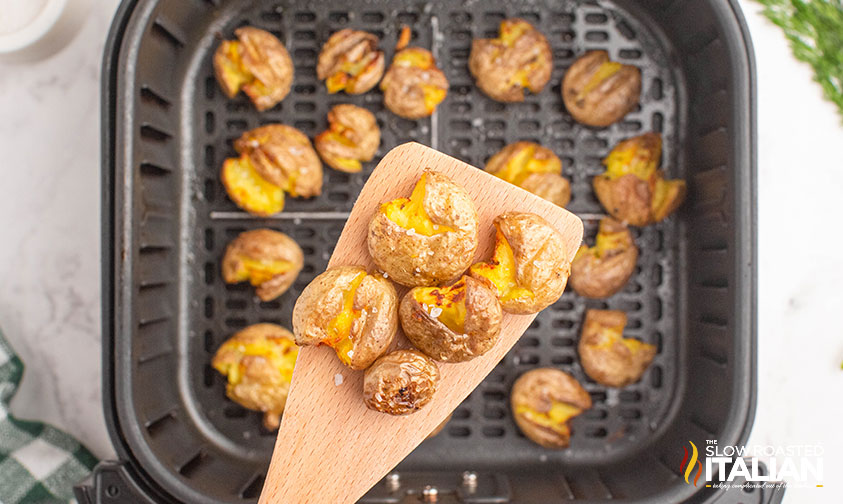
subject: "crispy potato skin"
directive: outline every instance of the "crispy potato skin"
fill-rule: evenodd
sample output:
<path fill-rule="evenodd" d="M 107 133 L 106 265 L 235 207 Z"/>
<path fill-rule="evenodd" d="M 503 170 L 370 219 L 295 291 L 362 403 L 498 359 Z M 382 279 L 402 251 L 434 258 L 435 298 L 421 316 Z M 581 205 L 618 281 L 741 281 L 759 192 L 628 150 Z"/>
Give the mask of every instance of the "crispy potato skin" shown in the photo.
<path fill-rule="evenodd" d="M 409 47 L 398 52 L 383 78 L 380 87 L 384 95 L 384 102 L 387 108 L 397 115 L 409 119 L 418 119 L 430 116 L 447 94 L 449 83 L 445 75 L 436 65 L 432 55 L 429 51 L 416 47 Z M 441 98 L 436 100 L 432 107 L 425 99 L 425 86 L 441 94 Z M 412 54 L 418 54 L 422 59 L 429 60 L 430 64 L 419 65 L 409 63 L 410 58 L 401 62 L 401 58 Z"/>
<path fill-rule="evenodd" d="M 411 290 L 403 297 L 399 310 L 399 316 L 404 333 L 415 346 L 433 359 L 443 362 L 464 362 L 484 354 L 494 346 L 499 336 L 502 318 L 502 310 L 495 294 L 476 279 L 469 277 L 463 277 L 457 283 L 464 282 L 464 292 L 459 295 L 464 299 L 465 307 L 464 332 L 457 333 L 444 324 L 415 298 L 416 292 L 424 288 L 418 287 Z"/>
<path fill-rule="evenodd" d="M 645 226 L 662 220 L 677 209 L 684 199 L 686 192 L 686 183 L 682 180 L 666 180 L 662 171 L 658 169 L 659 160 L 661 156 L 661 136 L 656 133 L 647 133 L 620 142 L 604 160 L 608 170 L 593 179 L 592 184 L 599 201 L 611 216 L 620 221 L 635 226 Z M 664 192 L 663 198 L 657 198 L 660 186 Z"/>
<path fill-rule="evenodd" d="M 552 58 L 550 46 L 544 35 L 523 19 L 514 18 L 505 20 L 501 24 L 501 36 L 494 39 L 473 39 L 469 62 L 469 69 L 479 88 L 492 99 L 503 102 L 523 102 L 525 87 L 534 93 L 539 93 L 551 78 Z M 522 33 L 514 40 L 509 40 L 503 36 L 507 30 L 517 30 Z"/>
<path fill-rule="evenodd" d="M 371 161 L 377 152 L 381 138 L 381 133 L 374 115 L 366 109 L 349 104 L 340 104 L 333 107 L 328 114 L 329 129 L 314 138 L 315 148 L 326 164 L 335 169 L 346 172 L 354 172 L 362 170 L 362 165 L 356 163 L 361 169 L 352 169 L 342 160 Z"/>
<path fill-rule="evenodd" d="M 293 342 L 293 335 L 282 327 L 272 324 L 263 323 L 249 326 L 238 332 L 221 345 L 212 359 L 212 367 L 229 378 L 226 388 L 227 397 L 249 409 L 264 412 L 264 426 L 270 430 L 277 429 L 280 423 L 280 416 L 284 409 L 290 385 L 290 381 L 298 349 Z M 248 350 L 253 344 L 262 349 L 275 347 L 276 355 L 268 354 L 261 355 Z M 232 375 L 228 370 L 237 366 L 234 376 L 240 377 L 232 381 Z"/>
<path fill-rule="evenodd" d="M 321 80 L 332 78 L 339 80 L 342 90 L 349 94 L 362 94 L 373 88 L 381 78 L 384 72 L 385 62 L 384 53 L 378 49 L 379 38 L 368 32 L 346 28 L 333 33 L 323 47 L 319 55 L 317 65 L 317 77 Z M 358 65 L 363 65 L 363 69 L 355 73 L 349 68 Z M 329 88 L 329 92 L 336 92 Z"/>
<path fill-rule="evenodd" d="M 479 226 L 477 212 L 473 202 L 464 189 L 445 176 L 434 171 L 427 171 L 424 176 L 426 180 L 423 207 L 433 224 L 446 226 L 453 230 L 429 236 L 425 236 L 403 228 L 388 218 L 384 211 L 377 211 L 370 222 L 367 239 L 368 249 L 376 265 L 394 281 L 405 286 L 430 286 L 445 283 L 459 276 L 470 266 L 478 245 L 478 232 Z"/>
<path fill-rule="evenodd" d="M 222 262 L 222 273 L 225 283 L 237 283 L 244 280 L 251 280 L 248 274 L 243 278 L 243 271 L 248 270 L 247 261 L 282 261 L 290 264 L 290 269 L 274 275 L 270 278 L 256 285 L 256 293 L 262 301 L 269 301 L 276 298 L 288 290 L 297 277 L 303 266 L 303 254 L 301 249 L 295 241 L 287 235 L 270 229 L 258 229 L 243 232 L 228 244 Z"/>
<path fill-rule="evenodd" d="M 570 202 L 571 196 L 571 187 L 569 181 L 560 175 L 545 173 L 535 173 L 528 176 L 519 186 L 524 189 L 563 208 Z"/>
<path fill-rule="evenodd" d="M 235 150 L 243 156 L 248 157 L 262 178 L 282 188 L 293 196 L 312 197 L 321 194 L 323 171 L 321 162 L 308 137 L 296 128 L 280 124 L 270 124 L 245 132 L 234 144 Z"/>
<path fill-rule="evenodd" d="M 294 68 L 288 52 L 282 43 L 272 34 L 260 29 L 246 26 L 234 31 L 239 43 L 238 52 L 243 71 L 252 78 L 238 86 L 227 74 L 227 68 L 226 43 L 219 46 L 213 58 L 216 77 L 226 95 L 231 99 L 242 89 L 248 96 L 259 111 L 268 110 L 284 99 L 290 91 L 294 73 Z"/>
<path fill-rule="evenodd" d="M 600 127 L 608 126 L 618 121 L 635 108 L 639 101 L 641 89 L 641 73 L 637 67 L 630 65 L 620 65 L 617 71 L 601 79 L 598 73 L 602 65 L 613 64 L 605 51 L 589 51 L 578 58 L 565 74 L 562 84 L 562 95 L 566 108 L 575 120 L 586 125 Z M 596 83 L 592 78 L 597 79 Z"/>
<path fill-rule="evenodd" d="M 484 169 L 488 172 L 535 194 L 559 206 L 563 207 L 569 203 L 571 196 L 571 190 L 569 181 L 561 176 L 562 168 L 562 162 L 551 150 L 533 142 L 521 141 L 507 145 L 489 159 Z M 524 163 L 523 168 L 516 170 L 509 168 L 513 164 Z"/>
<path fill-rule="evenodd" d="M 577 409 L 571 417 L 578 415 L 592 406 L 591 398 L 584 388 L 569 374 L 554 368 L 538 368 L 527 372 L 517 379 L 511 391 L 511 405 L 514 419 L 520 430 L 532 441 L 546 448 L 561 449 L 569 446 L 570 438 L 570 429 L 567 418 L 562 423 L 554 422 L 553 426 L 543 425 L 528 416 L 522 410 L 526 408 L 540 414 L 548 414 L 555 403 L 562 403 Z"/>
<path fill-rule="evenodd" d="M 644 226 L 650 224 L 652 220 L 651 216 L 650 205 L 652 194 L 649 183 L 631 174 L 627 174 L 613 180 L 605 176 L 598 176 L 593 179 L 593 188 L 602 206 L 615 218 L 634 226 Z"/>
<path fill-rule="evenodd" d="M 353 355 L 347 365 L 352 369 L 359 370 L 365 369 L 387 350 L 395 335 L 398 324 L 398 303 L 397 294 L 392 284 L 381 276 L 367 274 L 354 293 L 353 308 L 360 313 L 354 320 L 348 336 L 352 343 Z M 303 291 L 296 303 L 293 312 L 293 326 L 296 343 L 302 346 L 326 344 L 332 337 L 329 330 L 330 325 L 343 309 L 343 295 L 357 275 L 367 272 L 362 268 L 353 266 L 343 266 L 330 269 L 316 277 Z"/>
<path fill-rule="evenodd" d="M 582 297 L 597 299 L 607 298 L 622 290 L 634 272 L 638 256 L 638 249 L 635 244 L 629 229 L 621 223 L 609 217 L 604 217 L 600 222 L 598 233 L 598 241 L 601 236 L 607 237 L 613 236 L 614 246 L 601 251 L 598 246 L 588 247 L 583 244 L 572 262 L 570 282 L 571 287 Z"/>
<path fill-rule="evenodd" d="M 396 350 L 380 358 L 365 372 L 363 384 L 364 401 L 369 409 L 393 415 L 406 415 L 414 413 L 429 403 L 433 398 L 440 376 L 436 363 L 422 353 L 415 350 Z"/>
<path fill-rule="evenodd" d="M 622 331 L 627 321 L 625 313 L 620 311 L 591 309 L 587 311 L 578 348 L 581 364 L 587 375 L 600 384 L 613 387 L 622 387 L 638 381 L 653 359 L 657 350 L 654 345 L 622 338 Z"/>
<path fill-rule="evenodd" d="M 512 249 L 515 267 L 515 278 L 517 286 L 525 288 L 533 293 L 533 297 L 519 297 L 509 300 L 501 298 L 498 288 L 488 279 L 477 273 L 478 267 L 495 267 L 494 263 L 480 263 L 473 265 L 469 273 L 498 294 L 504 311 L 516 314 L 536 313 L 554 303 L 563 293 L 570 271 L 570 263 L 562 237 L 546 220 L 532 213 L 523 213 L 507 212 L 495 218 L 494 225 Z"/>

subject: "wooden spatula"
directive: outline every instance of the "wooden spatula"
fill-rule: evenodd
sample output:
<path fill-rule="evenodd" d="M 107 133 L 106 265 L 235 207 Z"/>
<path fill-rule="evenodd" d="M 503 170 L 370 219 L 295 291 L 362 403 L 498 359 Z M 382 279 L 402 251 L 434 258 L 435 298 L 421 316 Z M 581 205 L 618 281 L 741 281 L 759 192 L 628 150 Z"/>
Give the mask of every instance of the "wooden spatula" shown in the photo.
<path fill-rule="evenodd" d="M 465 363 L 439 364 L 441 379 L 433 400 L 421 410 L 408 416 L 397 417 L 368 410 L 362 399 L 362 371 L 353 371 L 342 365 L 330 347 L 305 347 L 300 350 L 289 395 L 260 502 L 277 504 L 339 504 L 355 502 L 402 460 L 474 390 L 528 328 L 536 315 L 513 315 L 505 313 L 499 342 L 486 354 Z M 477 207 L 480 221 L 480 241 L 475 261 L 487 259 L 492 251 L 494 239 L 493 218 L 506 211 L 532 212 L 542 216 L 561 233 L 571 259 L 582 242 L 583 224 L 575 215 L 530 193 L 456 159 L 416 143 L 408 143 L 392 149 L 377 166 L 359 195 L 329 262 L 329 266 L 360 265 L 374 271 L 375 266 L 368 253 L 366 240 L 369 221 L 381 203 L 409 195 L 424 170 L 429 168 L 447 175 L 466 189 Z M 407 348 L 412 346 L 399 330 L 394 346 Z M 408 289 L 398 288 L 399 297 Z"/>

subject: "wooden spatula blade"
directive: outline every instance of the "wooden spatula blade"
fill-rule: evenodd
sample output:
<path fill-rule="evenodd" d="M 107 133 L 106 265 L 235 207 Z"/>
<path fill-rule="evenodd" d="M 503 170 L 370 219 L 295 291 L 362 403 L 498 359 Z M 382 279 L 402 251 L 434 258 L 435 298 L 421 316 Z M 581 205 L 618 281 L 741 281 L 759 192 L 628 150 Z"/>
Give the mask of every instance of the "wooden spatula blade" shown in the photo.
<path fill-rule="evenodd" d="M 441 379 L 433 400 L 419 412 L 401 418 L 368 410 L 362 400 L 362 371 L 352 371 L 341 364 L 331 348 L 324 347 L 305 347 L 300 350 L 287 403 L 260 502 L 277 504 L 338 504 L 355 502 L 404 458 L 472 392 L 511 348 L 536 316 L 504 314 L 500 340 L 487 354 L 465 363 L 439 364 Z M 408 196 L 425 169 L 440 171 L 465 187 L 477 206 L 480 222 L 480 243 L 475 261 L 490 257 L 494 240 L 493 218 L 506 211 L 532 212 L 542 216 L 563 235 L 571 259 L 582 242 L 583 228 L 581 220 L 564 209 L 456 159 L 416 143 L 408 143 L 391 150 L 376 167 L 360 194 L 334 250 L 328 266 L 357 265 L 376 271 L 367 249 L 366 239 L 369 220 L 382 202 Z M 406 349 L 412 346 L 399 331 L 395 345 Z M 398 289 L 401 296 L 408 289 Z"/>

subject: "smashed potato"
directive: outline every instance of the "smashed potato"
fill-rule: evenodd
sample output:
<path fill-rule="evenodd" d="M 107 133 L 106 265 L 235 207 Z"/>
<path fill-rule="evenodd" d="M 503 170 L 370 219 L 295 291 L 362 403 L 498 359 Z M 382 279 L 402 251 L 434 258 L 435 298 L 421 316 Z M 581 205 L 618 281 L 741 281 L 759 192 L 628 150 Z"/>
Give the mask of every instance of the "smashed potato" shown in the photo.
<path fill-rule="evenodd" d="M 641 71 L 636 67 L 611 61 L 606 51 L 589 51 L 578 58 L 567 71 L 562 81 L 562 97 L 568 111 L 576 121 L 590 126 L 605 127 L 617 122 L 634 109 L 639 101 L 641 89 Z"/>
<path fill-rule="evenodd" d="M 495 246 L 492 258 L 487 262 L 471 265 L 470 274 L 482 282 L 496 293 L 504 311 L 516 314 L 537 313 L 556 301 L 563 293 L 570 271 L 570 263 L 562 237 L 547 221 L 535 214 L 508 212 L 495 218 L 496 235 Z"/>
<path fill-rule="evenodd" d="M 225 283 L 236 283 L 248 281 L 256 288 L 256 293 L 262 301 L 269 301 L 276 298 L 288 290 L 297 277 L 303 266 L 303 252 L 295 241 L 286 234 L 268 229 L 257 229 L 243 232 L 228 244 L 222 262 L 222 273 Z"/>
<path fill-rule="evenodd" d="M 422 353 L 415 350 L 396 350 L 380 358 L 366 370 L 363 383 L 364 402 L 369 409 L 393 415 L 407 415 L 417 411 L 429 403 L 432 399 L 440 378 L 440 373 L 435 362 Z"/>
<path fill-rule="evenodd" d="M 625 313 L 621 311 L 589 309 L 586 314 L 578 349 L 581 364 L 585 372 L 590 378 L 603 385 L 614 387 L 621 387 L 638 381 L 653 359 L 657 351 L 656 346 L 621 336 L 627 321 Z"/>
<path fill-rule="evenodd" d="M 284 45 L 271 33 L 252 27 L 243 27 L 235 30 L 236 40 L 224 40 L 214 54 L 213 63 L 217 80 L 227 96 L 232 99 L 241 89 L 250 99 L 259 111 L 268 110 L 284 99 L 290 90 L 294 72 L 292 61 Z"/>
<path fill-rule="evenodd" d="M 607 212 L 617 220 L 636 226 L 642 226 L 661 221 L 678 208 L 686 195 L 686 185 L 684 180 L 665 180 L 663 172 L 658 167 L 661 154 L 661 136 L 657 133 L 647 133 L 620 142 L 604 160 L 607 170 L 593 179 L 593 186 L 598 199 Z"/>
<path fill-rule="evenodd" d="M 541 91 L 550 79 L 553 66 L 550 46 L 544 35 L 523 19 L 514 18 L 501 21 L 499 37 L 494 39 L 474 39 L 469 59 L 469 70 L 476 80 L 478 87 L 488 96 L 501 102 L 520 102 L 524 100 L 524 88 L 536 94 Z"/>
<path fill-rule="evenodd" d="M 484 354 L 494 346 L 500 333 L 502 310 L 495 294 L 479 281 L 470 277 L 464 276 L 451 286 L 441 287 L 417 287 L 409 291 L 402 299 L 399 310 L 399 316 L 405 335 L 420 350 L 435 360 L 443 362 L 464 362 Z"/>
<path fill-rule="evenodd" d="M 341 104 L 333 107 L 328 114 L 329 128 L 314 138 L 315 148 L 326 164 L 335 169 L 345 172 L 359 172 L 363 169 L 361 161 L 371 161 L 375 155 L 380 144 L 380 131 L 375 116 L 366 109 L 349 104 Z"/>
<path fill-rule="evenodd" d="M 235 149 L 243 157 L 248 157 L 255 169 L 265 180 L 282 188 L 293 197 L 312 197 L 321 194 L 323 172 L 321 163 L 308 137 L 296 128 L 280 124 L 270 124 L 245 132 L 234 144 Z"/>
<path fill-rule="evenodd" d="M 572 261 L 570 283 L 572 287 L 580 296 L 596 299 L 606 298 L 620 291 L 626 284 L 634 272 L 638 256 L 638 250 L 628 228 L 621 223 L 609 217 L 601 219 L 594 247 L 582 245 Z"/>
<path fill-rule="evenodd" d="M 506 146 L 490 158 L 485 167 L 486 171 L 500 178 L 525 189 L 551 202 L 563 207 L 570 201 L 571 193 L 570 183 L 561 176 L 562 166 L 561 160 L 550 150 L 534 142 L 520 141 Z"/>
<path fill-rule="evenodd" d="M 569 374 L 554 368 L 539 368 L 527 372 L 517 379 L 513 386 L 511 394 L 511 406 L 514 419 L 517 425 L 528 439 L 546 448 L 561 449 L 569 446 L 571 433 L 569 421 L 591 407 L 592 401 L 586 390 Z"/>
<path fill-rule="evenodd" d="M 369 275 L 364 268 L 353 266 L 343 266 L 330 269 L 319 275 L 305 288 L 295 304 L 293 312 L 293 327 L 296 343 L 302 346 L 315 345 L 327 345 L 334 349 L 341 362 L 352 369 L 358 370 L 365 369 L 384 353 L 394 337 L 398 324 L 397 308 L 398 302 L 396 291 L 392 284 L 380 275 Z"/>
<path fill-rule="evenodd" d="M 367 242 L 369 251 L 376 265 L 396 282 L 408 286 L 430 286 L 444 283 L 461 275 L 471 264 L 478 245 L 478 215 L 473 202 L 464 189 L 442 174 L 432 171 L 426 171 L 419 180 L 409 198 L 401 198 L 382 204 L 369 223 Z"/>
<path fill-rule="evenodd" d="M 226 394 L 229 398 L 246 408 L 264 412 L 263 423 L 268 430 L 277 429 L 284 409 L 298 352 L 291 333 L 282 327 L 272 324 L 262 323 L 246 327 L 234 335 L 221 345 L 212 359 L 212 367 L 227 378 Z"/>
<path fill-rule="evenodd" d="M 384 94 L 384 102 L 387 108 L 397 115 L 409 119 L 417 119 L 430 116 L 436 108 L 446 97 L 449 85 L 444 73 L 437 67 L 433 54 L 424 49 L 416 47 L 409 47 L 398 52 L 394 57 L 392 63 L 381 81 L 380 87 Z"/>
<path fill-rule="evenodd" d="M 317 77 L 321 80 L 325 80 L 328 93 L 333 94 L 343 90 L 349 94 L 359 94 L 367 92 L 375 86 L 383 74 L 385 63 L 384 53 L 378 49 L 378 37 L 365 31 L 347 29 L 343 29 L 333 33 L 323 47 L 319 55 L 317 65 Z"/>
<path fill-rule="evenodd" d="M 297 129 L 282 124 L 269 124 L 246 132 L 234 142 L 234 148 L 240 154 L 240 158 L 229 158 L 224 162 L 221 175 L 222 181 L 230 198 L 241 208 L 250 213 L 261 216 L 269 216 L 284 209 L 284 191 L 295 197 L 311 197 L 321 194 L 323 173 L 321 163 L 308 138 Z"/>
<path fill-rule="evenodd" d="M 264 180 L 247 157 L 226 159 L 221 170 L 221 180 L 231 200 L 239 207 L 252 214 L 260 216 L 267 216 L 283 211 L 285 197 L 283 188 Z"/>

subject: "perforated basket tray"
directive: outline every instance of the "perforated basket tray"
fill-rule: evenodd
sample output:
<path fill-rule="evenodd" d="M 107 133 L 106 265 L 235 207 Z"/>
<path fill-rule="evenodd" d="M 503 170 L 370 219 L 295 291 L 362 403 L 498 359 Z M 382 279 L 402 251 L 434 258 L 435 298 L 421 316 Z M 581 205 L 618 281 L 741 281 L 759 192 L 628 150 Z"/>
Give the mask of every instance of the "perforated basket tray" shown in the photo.
<path fill-rule="evenodd" d="M 260 416 L 224 398 L 224 380 L 208 365 L 215 349 L 236 330 L 263 320 L 290 326 L 292 307 L 302 288 L 325 267 L 348 212 L 378 157 L 359 175 L 327 170 L 322 196 L 308 200 L 290 199 L 283 214 L 259 220 L 238 210 L 226 196 L 217 176 L 223 159 L 234 154 L 230 143 L 245 130 L 271 122 L 290 124 L 312 137 L 326 127 L 326 112 L 336 103 L 355 103 L 375 112 L 383 132 L 379 156 L 404 141 L 417 140 L 480 167 L 503 145 L 518 140 L 538 141 L 560 155 L 574 195 L 569 208 L 585 219 L 587 239 L 592 239 L 602 211 L 592 192 L 589 179 L 603 170 L 601 160 L 617 141 L 648 131 L 660 131 L 665 139 L 662 166 L 669 176 L 687 178 L 691 194 L 678 216 L 633 232 L 641 252 L 636 274 L 623 291 L 604 302 L 583 300 L 570 291 L 543 313 L 483 384 L 459 407 L 443 433 L 419 446 L 398 468 L 402 484 L 396 492 L 381 484 L 370 493 L 369 502 L 396 502 L 425 483 L 439 486 L 440 502 L 460 498 L 466 502 L 554 502 L 567 499 L 677 502 L 684 499 L 709 500 L 723 495 L 685 484 L 679 470 L 685 442 L 737 443 L 746 438 L 754 410 L 754 112 L 751 53 L 739 13 L 727 0 L 598 1 L 460 2 L 446 1 L 252 2 L 132 0 L 121 5 L 106 49 L 103 119 L 104 353 L 106 411 L 115 445 L 126 465 L 104 476 L 117 478 L 103 498 L 124 499 L 127 491 L 183 502 L 240 502 L 258 497 L 275 437 L 260 426 Z M 389 60 L 402 22 L 413 27 L 413 44 L 432 49 L 452 84 L 448 97 L 431 119 L 404 120 L 385 110 L 378 90 L 360 96 L 328 95 L 315 75 L 316 55 L 329 34 L 350 26 L 377 33 Z M 553 50 L 554 68 L 550 86 L 520 104 L 501 104 L 486 98 L 475 86 L 466 66 L 472 37 L 495 37 L 500 20 L 513 16 L 525 17 L 547 35 Z M 210 57 L 219 40 L 245 24 L 267 29 L 284 41 L 296 65 L 292 93 L 275 109 L 258 114 L 244 96 L 225 99 L 214 79 Z M 508 408 L 509 388 L 522 372 L 540 366 L 556 366 L 573 374 L 591 394 L 595 407 L 574 421 L 571 448 L 549 452 L 526 440 L 515 427 Z M 562 75 L 578 54 L 592 49 L 607 49 L 613 58 L 640 67 L 644 79 L 641 105 L 621 122 L 604 130 L 577 125 L 565 111 L 558 89 Z M 305 267 L 293 287 L 277 301 L 259 303 L 249 285 L 225 285 L 220 278 L 220 260 L 227 242 L 244 230 L 267 226 L 294 236 L 305 252 Z M 598 385 L 583 374 L 576 353 L 577 338 L 586 308 L 622 309 L 629 315 L 628 335 L 658 345 L 658 355 L 639 383 L 617 390 Z M 480 471 L 475 497 L 456 493 L 461 472 Z M 354 468 L 334 468 L 326 476 L 337 477 Z"/>

